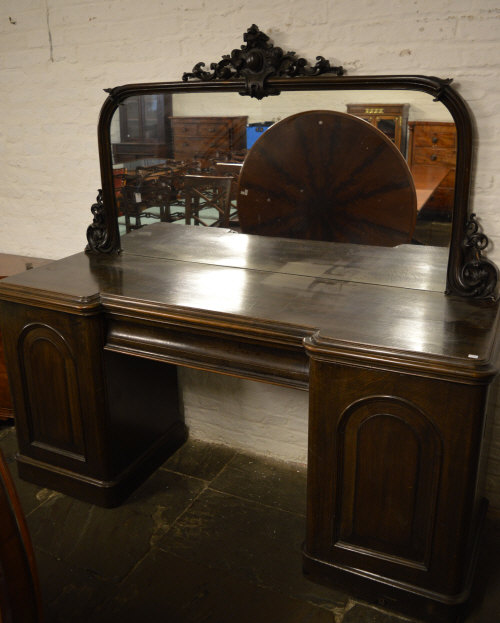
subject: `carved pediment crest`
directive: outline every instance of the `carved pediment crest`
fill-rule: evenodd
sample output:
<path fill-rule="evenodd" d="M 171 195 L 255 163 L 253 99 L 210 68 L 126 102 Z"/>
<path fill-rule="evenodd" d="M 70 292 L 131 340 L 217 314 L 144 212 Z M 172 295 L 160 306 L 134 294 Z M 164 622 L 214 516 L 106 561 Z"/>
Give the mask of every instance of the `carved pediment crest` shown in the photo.
<path fill-rule="evenodd" d="M 205 63 L 200 62 L 195 65 L 192 71 L 183 74 L 183 81 L 194 79 L 206 81 L 217 80 L 245 79 L 246 88 L 239 93 L 260 99 L 266 96 L 280 94 L 278 89 L 267 86 L 266 81 L 270 78 L 308 76 L 315 76 L 327 73 L 331 73 L 341 76 L 345 72 L 341 66 L 332 66 L 328 60 L 321 56 L 316 57 L 316 62 L 314 66 L 310 66 L 304 58 L 299 58 L 294 51 L 285 52 L 271 43 L 269 37 L 253 24 L 243 36 L 245 43 L 239 49 L 235 49 L 228 55 L 224 55 L 218 63 L 211 63 L 209 71 L 205 70 Z"/>

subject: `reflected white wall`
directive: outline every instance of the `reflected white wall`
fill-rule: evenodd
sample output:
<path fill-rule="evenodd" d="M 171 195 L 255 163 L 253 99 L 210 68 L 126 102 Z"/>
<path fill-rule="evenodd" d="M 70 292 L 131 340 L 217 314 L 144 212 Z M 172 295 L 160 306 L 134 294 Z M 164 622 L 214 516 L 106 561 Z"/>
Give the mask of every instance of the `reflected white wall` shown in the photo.
<path fill-rule="evenodd" d="M 409 120 L 443 121 L 448 122 L 453 120 L 446 108 L 439 102 L 435 102 L 432 96 L 424 93 L 400 90 L 390 91 L 363 91 L 354 90 L 350 91 L 318 91 L 313 93 L 293 92 L 283 92 L 279 97 L 269 97 L 262 100 L 252 99 L 235 94 L 210 93 L 201 97 L 197 94 L 173 95 L 173 116 L 248 116 L 248 123 L 257 123 L 267 121 L 278 121 L 290 115 L 309 110 L 333 110 L 346 113 L 348 104 L 364 103 L 371 104 L 409 104 Z"/>

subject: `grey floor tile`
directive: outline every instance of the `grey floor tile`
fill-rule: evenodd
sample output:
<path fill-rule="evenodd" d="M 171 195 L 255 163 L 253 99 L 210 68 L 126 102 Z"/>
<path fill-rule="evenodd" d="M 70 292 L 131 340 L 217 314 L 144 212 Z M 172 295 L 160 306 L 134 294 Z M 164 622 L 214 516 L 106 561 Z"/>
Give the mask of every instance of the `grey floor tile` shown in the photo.
<path fill-rule="evenodd" d="M 115 595 L 96 611 L 89 623 L 104 623 L 115 620 L 124 623 L 139 621 L 178 623 L 199 623 L 203 622 L 224 623 L 250 623 L 261 622 L 284 623 L 334 623 L 333 612 L 248 583 L 230 573 L 208 567 L 193 561 L 187 561 L 160 550 L 152 550 L 117 590 Z"/>
<path fill-rule="evenodd" d="M 208 481 L 212 481 L 232 458 L 236 452 L 230 448 L 213 444 L 208 444 L 195 440 L 188 440 L 179 450 L 162 465 L 162 468 Z"/>
<path fill-rule="evenodd" d="M 17 452 L 17 439 L 14 425 L 0 423 L 0 446 L 5 459 L 8 464 L 12 463 L 14 461 L 15 455 Z"/>
<path fill-rule="evenodd" d="M 47 623 L 87 622 L 94 611 L 114 590 L 115 584 L 102 578 L 88 570 L 72 566 L 57 558 L 40 550 L 35 550 L 41 588 L 45 619 Z"/>
<path fill-rule="evenodd" d="M 226 494 L 206 490 L 158 543 L 161 548 L 183 559 L 194 561 L 232 574 L 251 583 L 303 600 L 333 608 L 345 603 L 348 597 L 342 593 L 324 588 L 305 579 L 302 573 L 301 546 L 305 531 L 304 517 L 265 506 Z"/>
<path fill-rule="evenodd" d="M 355 603 L 352 608 L 347 611 L 343 616 L 342 623 L 402 623 L 408 621 L 416 621 L 416 619 L 410 619 L 393 614 L 359 603 Z"/>
<path fill-rule="evenodd" d="M 253 457 L 241 454 L 237 454 L 228 464 L 210 485 L 211 489 L 242 497 L 270 506 L 296 513 L 305 514 L 306 486 L 306 469 L 286 463 L 260 457 Z"/>
<path fill-rule="evenodd" d="M 204 485 L 198 480 L 159 470 L 145 483 L 127 503 L 117 508 L 109 509 L 96 507 L 59 494 L 49 499 L 28 516 L 28 523 L 35 546 L 69 563 L 92 571 L 106 578 L 123 578 L 148 551 L 151 546 L 170 529 L 177 517 L 190 505 Z"/>
<path fill-rule="evenodd" d="M 399 623 L 408 619 L 350 599 L 342 592 L 310 582 L 302 574 L 301 546 L 305 531 L 305 471 L 276 461 L 246 456 L 228 448 L 191 440 L 157 471 L 118 509 L 101 509 L 19 480 L 15 463 L 17 444 L 14 428 L 0 425 L 0 446 L 8 462 L 24 509 L 35 548 L 47 616 L 46 623 L 107 623 L 137 621 L 176 623 L 230 622 L 315 623 Z M 500 524 L 499 520 L 487 522 L 470 613 L 465 623 L 497 623 L 500 619 Z"/>
<path fill-rule="evenodd" d="M 497 517 L 496 521 L 489 519 L 485 523 L 481 549 L 480 549 L 469 611 L 465 623 L 498 623 L 500 619 L 500 522 Z"/>
<path fill-rule="evenodd" d="M 184 509 L 188 507 L 201 491 L 205 489 L 206 485 L 202 480 L 160 469 L 151 475 L 125 502 L 121 508 L 133 508 L 139 512 L 149 515 L 157 511 L 159 507 L 166 511 L 165 515 L 171 523 Z"/>
<path fill-rule="evenodd" d="M 14 482 L 19 499 L 25 515 L 30 513 L 42 503 L 54 494 L 52 490 L 41 488 L 26 481 L 21 479 L 18 475 L 18 471 L 15 457 L 18 451 L 17 439 L 14 426 L 8 425 L 0 425 L 0 447 Z"/>
<path fill-rule="evenodd" d="M 132 508 L 105 509 L 92 506 L 65 496 L 59 495 L 49 500 L 30 514 L 28 518 L 28 524 L 35 547 L 60 559 L 72 566 L 83 568 L 109 579 L 122 579 L 149 550 L 151 538 L 154 532 L 154 521 L 152 517 L 138 512 Z"/>

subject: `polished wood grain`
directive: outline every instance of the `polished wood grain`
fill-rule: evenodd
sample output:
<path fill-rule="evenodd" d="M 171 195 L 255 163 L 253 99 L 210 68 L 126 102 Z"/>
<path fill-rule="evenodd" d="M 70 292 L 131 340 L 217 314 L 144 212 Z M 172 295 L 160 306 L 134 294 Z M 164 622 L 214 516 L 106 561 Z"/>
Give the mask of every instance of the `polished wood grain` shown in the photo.
<path fill-rule="evenodd" d="M 446 263 L 448 250 L 444 248 L 407 245 L 383 249 L 369 245 L 341 244 L 331 244 L 327 242 L 286 239 L 280 239 L 278 243 L 272 237 L 236 234 L 230 230 L 214 229 L 200 234 L 196 228 L 158 223 L 144 229 L 136 231 L 123 238 L 123 251 L 126 256 L 132 255 L 194 262 L 202 264 L 261 270 L 269 272 L 301 275 L 325 279 L 382 285 L 440 292 L 444 291 L 446 279 Z"/>
<path fill-rule="evenodd" d="M 330 111 L 311 111 L 292 115 L 270 127 L 251 148 L 244 162 L 239 179 L 238 204 L 239 223 L 243 232 L 263 235 L 387 246 L 394 246 L 411 240 L 416 220 L 416 197 L 412 176 L 401 153 L 384 134 L 362 120 L 347 114 Z"/>
<path fill-rule="evenodd" d="M 489 345 L 495 333 L 497 304 L 490 301 L 479 302 L 457 297 L 445 297 L 441 292 L 413 290 L 414 272 L 405 270 L 393 256 L 397 249 L 374 248 L 354 261 L 354 279 L 350 281 L 349 250 L 343 246 L 337 259 L 339 272 L 342 262 L 344 266 L 343 280 L 328 274 L 328 260 L 314 242 L 303 241 L 290 257 L 282 240 L 264 242 L 275 249 L 267 263 L 261 260 L 256 264 L 251 249 L 254 242 L 262 249 L 260 237 L 238 235 L 214 230 L 167 224 L 157 231 L 165 232 L 162 254 L 136 255 L 126 251 L 119 256 L 109 257 L 80 254 L 0 282 L 0 292 L 3 299 L 46 306 L 87 316 L 107 310 L 124 310 L 143 319 L 167 319 L 171 316 L 204 325 L 224 321 L 251 332 L 275 329 L 289 334 L 320 331 L 321 340 L 336 340 L 354 352 L 355 345 L 400 350 L 402 359 L 424 357 L 453 359 L 453 366 L 477 368 L 484 358 L 489 359 Z M 369 283 L 377 263 L 376 274 L 397 275 L 398 287 Z M 220 256 L 221 264 L 211 264 L 204 255 L 207 248 L 216 245 L 226 245 Z M 181 245 L 186 247 L 184 252 L 170 245 L 177 232 L 186 234 L 190 238 L 181 238 Z M 421 260 L 422 274 L 426 267 L 432 284 L 433 264 Z M 312 262 L 307 262 L 308 251 L 317 255 Z M 297 256 L 304 260 L 297 265 Z"/>

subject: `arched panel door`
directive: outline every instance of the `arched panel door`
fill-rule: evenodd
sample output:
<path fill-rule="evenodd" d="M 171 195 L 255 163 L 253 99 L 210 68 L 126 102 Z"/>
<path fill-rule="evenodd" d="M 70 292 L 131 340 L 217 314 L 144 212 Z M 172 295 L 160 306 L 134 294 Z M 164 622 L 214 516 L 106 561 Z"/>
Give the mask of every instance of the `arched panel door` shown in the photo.
<path fill-rule="evenodd" d="M 337 497 L 338 502 L 334 530 L 335 546 L 367 553 L 371 551 L 377 555 L 399 560 L 403 564 L 428 569 L 433 533 L 433 521 L 440 475 L 442 450 L 440 437 L 432 424 L 416 406 L 399 398 L 374 396 L 356 402 L 345 410 L 339 422 L 339 439 Z"/>
<path fill-rule="evenodd" d="M 69 458 L 83 461 L 85 456 L 85 447 L 81 409 L 80 404 L 78 379 L 75 358 L 69 344 L 59 332 L 47 325 L 34 323 L 26 326 L 20 336 L 18 349 L 27 421 L 30 433 L 30 443 L 40 448 L 61 454 Z M 49 419 L 38 412 L 41 408 L 44 413 L 51 412 L 54 417 Z"/>

